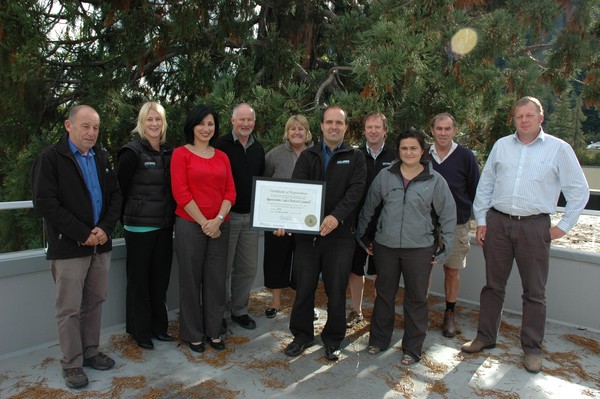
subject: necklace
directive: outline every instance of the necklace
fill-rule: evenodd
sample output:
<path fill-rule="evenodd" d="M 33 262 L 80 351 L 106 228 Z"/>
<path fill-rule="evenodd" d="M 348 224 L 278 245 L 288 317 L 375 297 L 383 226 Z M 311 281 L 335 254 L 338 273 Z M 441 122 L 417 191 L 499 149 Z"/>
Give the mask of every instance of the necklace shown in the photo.
<path fill-rule="evenodd" d="M 213 147 L 209 146 L 203 149 L 199 148 L 200 147 L 196 144 L 186 144 L 185 147 L 192 152 L 199 156 L 206 157 L 212 156 L 211 155 L 213 151 Z"/>

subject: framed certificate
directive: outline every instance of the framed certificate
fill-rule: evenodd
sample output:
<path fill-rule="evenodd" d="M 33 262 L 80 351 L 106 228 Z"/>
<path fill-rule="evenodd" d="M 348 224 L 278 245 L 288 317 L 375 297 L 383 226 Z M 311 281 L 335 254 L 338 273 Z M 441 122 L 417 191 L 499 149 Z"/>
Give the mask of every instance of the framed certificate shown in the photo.
<path fill-rule="evenodd" d="M 325 182 L 304 181 L 296 180 L 253 177 L 253 187 L 251 217 L 251 226 L 256 229 L 265 230 L 275 230 L 282 227 L 287 232 L 310 234 L 317 234 L 323 218 L 325 193 Z"/>

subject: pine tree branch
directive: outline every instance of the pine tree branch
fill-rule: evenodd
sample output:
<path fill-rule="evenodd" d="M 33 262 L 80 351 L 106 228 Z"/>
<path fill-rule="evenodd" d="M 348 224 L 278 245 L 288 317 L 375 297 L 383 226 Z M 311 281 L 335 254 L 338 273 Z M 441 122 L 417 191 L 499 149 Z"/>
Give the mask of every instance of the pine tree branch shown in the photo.
<path fill-rule="evenodd" d="M 325 81 L 322 82 L 317 91 L 313 103 L 316 108 L 318 108 L 320 102 L 320 98 L 323 93 L 323 91 L 335 81 L 337 73 L 341 70 L 347 70 L 352 72 L 353 68 L 349 66 L 336 66 L 329 69 L 328 76 Z"/>

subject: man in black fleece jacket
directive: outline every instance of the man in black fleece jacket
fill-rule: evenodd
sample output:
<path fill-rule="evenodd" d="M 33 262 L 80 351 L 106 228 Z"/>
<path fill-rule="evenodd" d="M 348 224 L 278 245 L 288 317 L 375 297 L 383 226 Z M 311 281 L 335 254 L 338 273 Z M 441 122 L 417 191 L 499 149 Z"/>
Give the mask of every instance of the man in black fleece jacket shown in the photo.
<path fill-rule="evenodd" d="M 334 361 L 338 360 L 341 353 L 340 345 L 345 336 L 346 326 L 345 316 L 346 290 L 354 253 L 356 226 L 356 209 L 360 202 L 363 194 L 367 172 L 364 154 L 344 141 L 344 136 L 348 126 L 346 112 L 337 106 L 326 108 L 322 116 L 321 127 L 323 138 L 322 142 L 304 151 L 300 156 L 295 166 L 292 179 L 326 181 L 324 215 L 318 235 L 297 234 L 295 256 L 293 262 L 293 271 L 296 281 L 296 295 L 290 319 L 290 329 L 295 338 L 284 351 L 289 356 L 298 356 L 314 341 L 314 299 L 320 273 L 328 296 L 328 318 L 321 335 L 325 350 L 326 359 Z"/>
<path fill-rule="evenodd" d="M 236 201 L 229 214 L 230 220 L 230 230 L 227 269 L 226 310 L 231 312 L 231 319 L 245 329 L 253 329 L 257 326 L 255 322 L 248 314 L 248 303 L 250 294 L 257 271 L 258 259 L 258 242 L 259 232 L 251 228 L 250 217 L 253 176 L 263 176 L 265 161 L 265 155 L 264 148 L 252 133 L 255 125 L 255 111 L 249 104 L 243 103 L 234 108 L 231 119 L 232 127 L 232 133 L 220 137 L 215 144 L 216 148 L 226 153 L 230 161 L 236 192 Z"/>
<path fill-rule="evenodd" d="M 44 218 L 45 234 L 48 242 L 47 259 L 51 260 L 51 271 L 57 290 L 55 307 L 59 342 L 63 355 L 61 362 L 66 385 L 70 388 L 81 388 L 88 385 L 88 379 L 82 367 L 89 367 L 100 370 L 111 369 L 116 362 L 98 350 L 101 324 L 102 306 L 107 297 L 109 269 L 112 250 L 111 236 L 120 215 L 122 199 L 118 184 L 109 162 L 107 153 L 95 146 L 99 131 L 100 117 L 91 106 L 79 105 L 72 108 L 64 126 L 68 133 L 60 139 L 58 143 L 47 147 L 35 160 L 32 168 L 31 179 L 34 209 Z"/>

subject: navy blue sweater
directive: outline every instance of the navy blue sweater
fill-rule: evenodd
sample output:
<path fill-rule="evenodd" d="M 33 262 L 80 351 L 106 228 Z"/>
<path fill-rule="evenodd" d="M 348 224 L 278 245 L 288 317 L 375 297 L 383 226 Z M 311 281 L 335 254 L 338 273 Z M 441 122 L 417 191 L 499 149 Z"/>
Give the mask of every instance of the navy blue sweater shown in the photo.
<path fill-rule="evenodd" d="M 457 213 L 457 224 L 464 224 L 468 222 L 472 213 L 472 207 L 480 175 L 479 166 L 475 157 L 471 150 L 459 144 L 455 151 L 451 154 L 439 165 L 432 156 L 431 161 L 433 168 L 445 178 L 455 200 Z"/>

